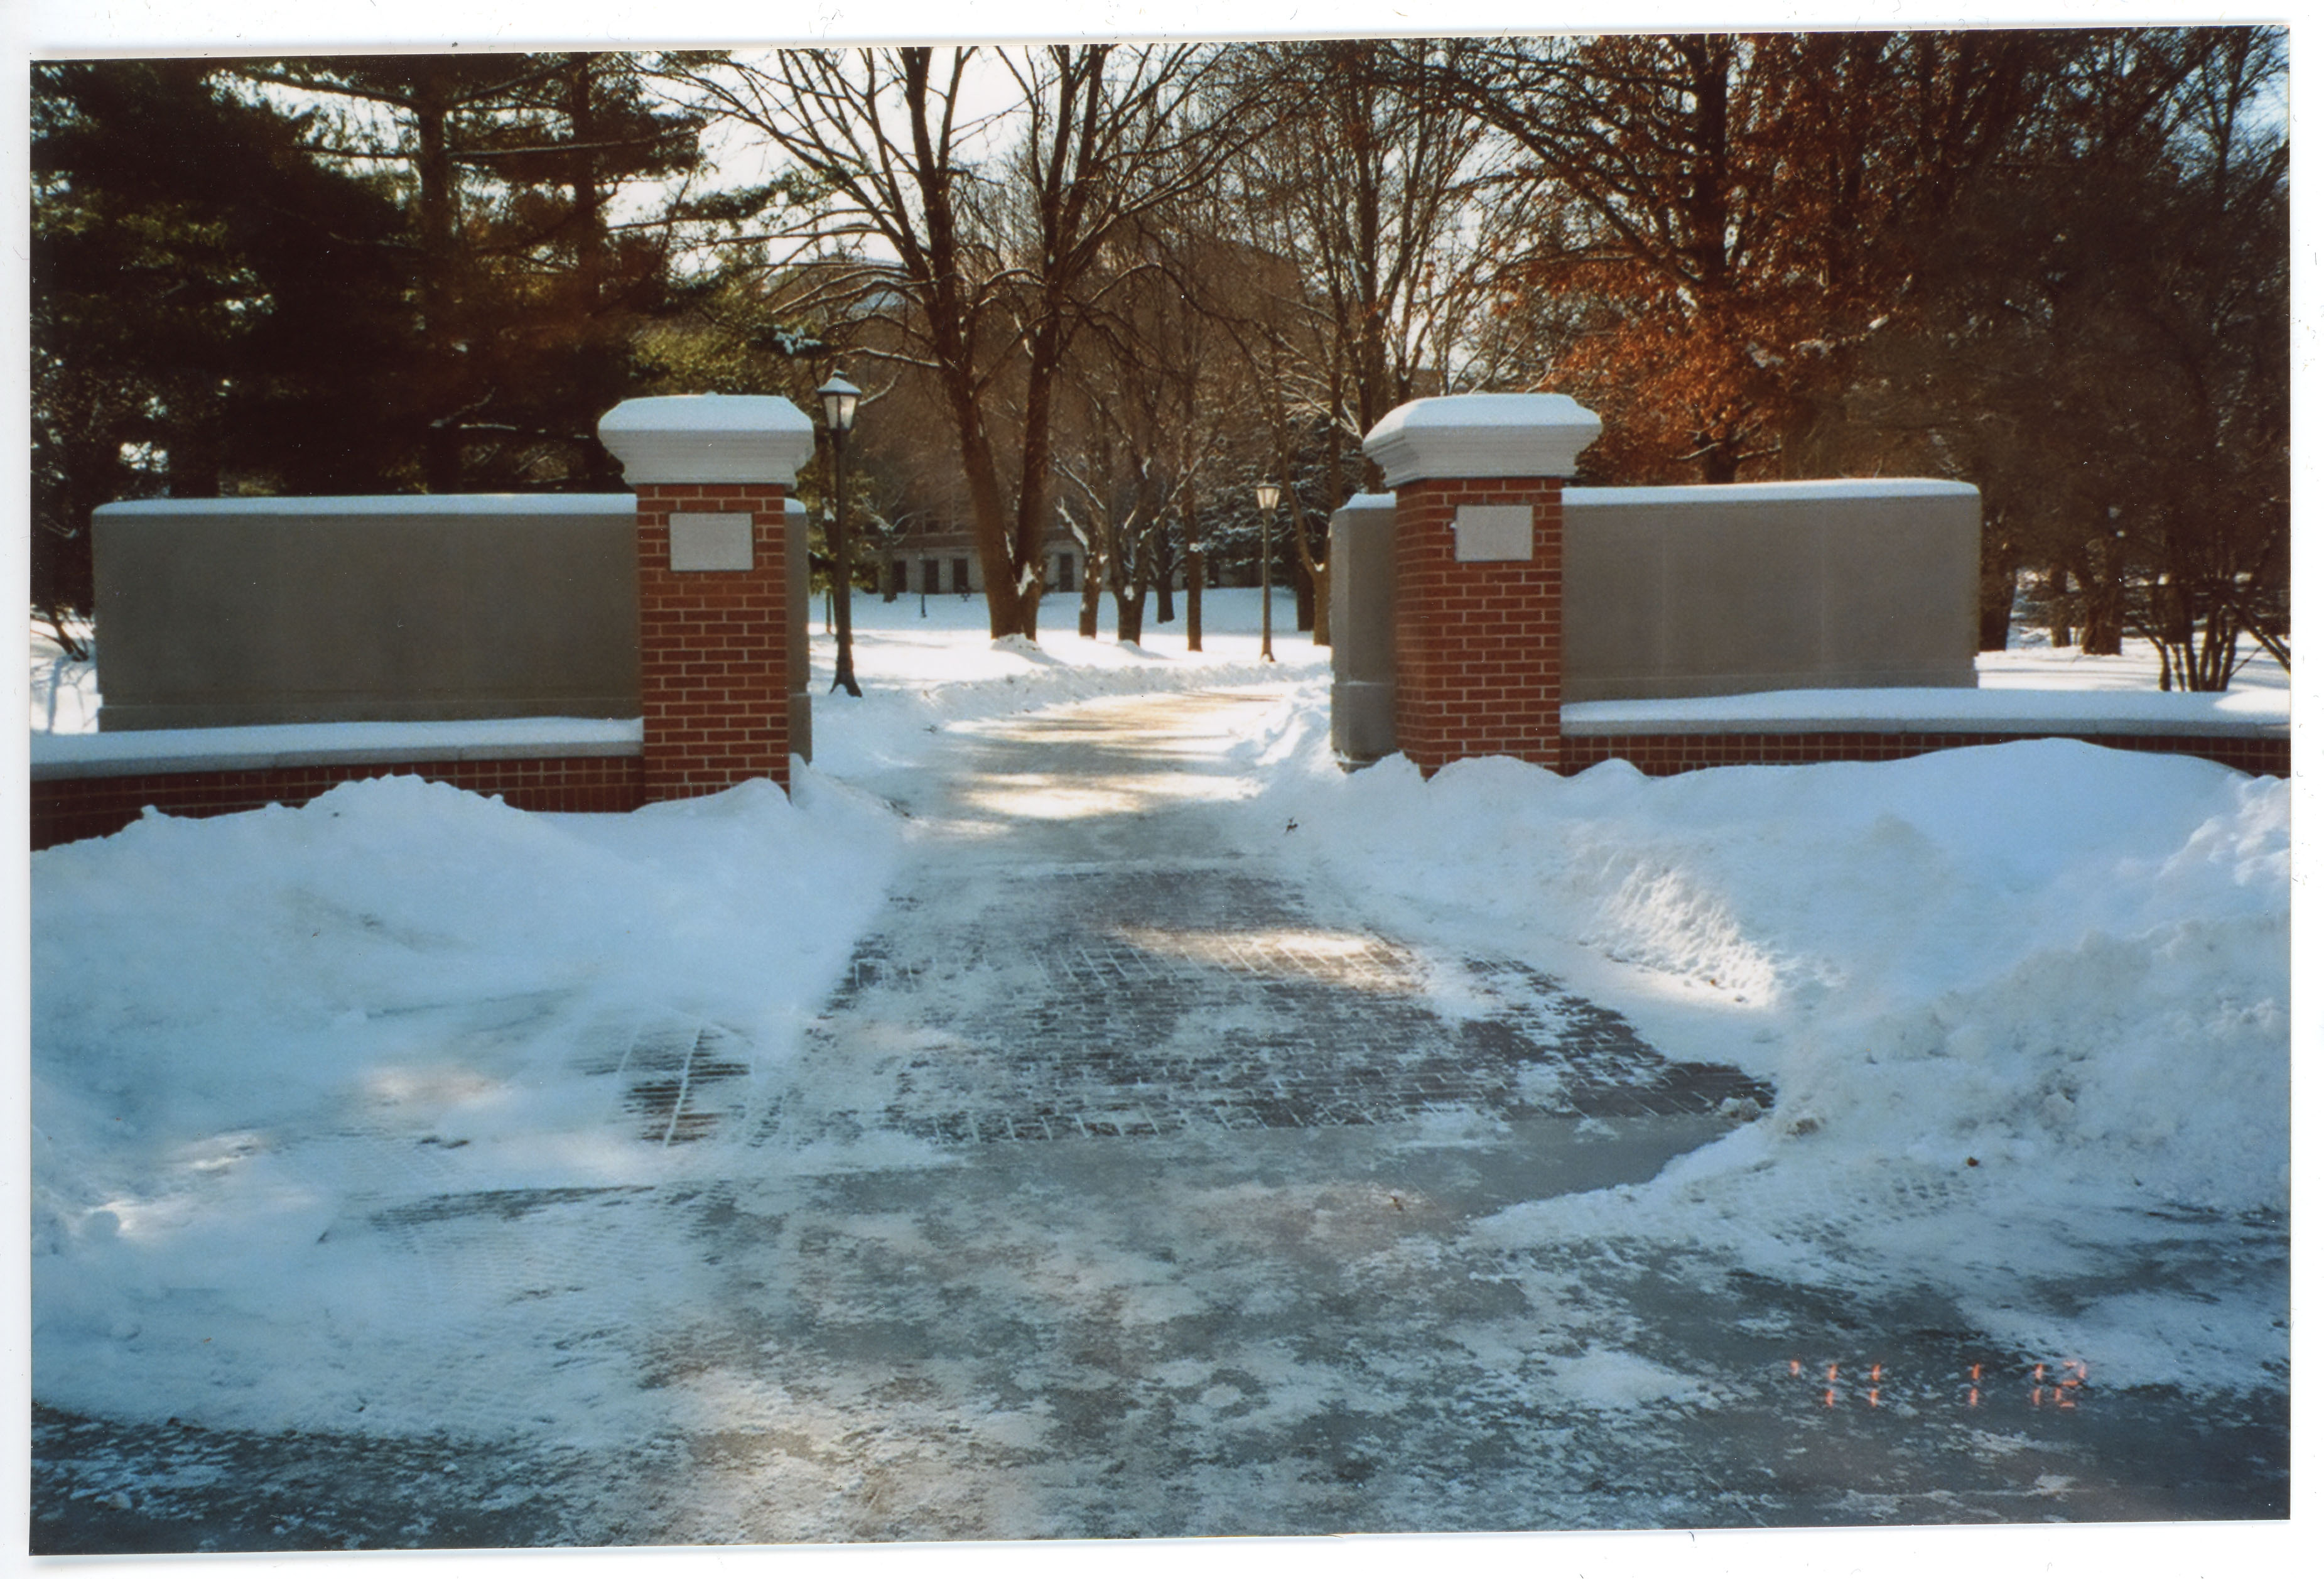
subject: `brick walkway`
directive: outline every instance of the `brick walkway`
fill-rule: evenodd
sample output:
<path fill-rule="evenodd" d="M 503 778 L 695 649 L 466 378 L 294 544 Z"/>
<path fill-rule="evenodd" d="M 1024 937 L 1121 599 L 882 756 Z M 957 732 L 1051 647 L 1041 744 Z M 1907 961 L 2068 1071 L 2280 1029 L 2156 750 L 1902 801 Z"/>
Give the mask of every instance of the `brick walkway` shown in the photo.
<path fill-rule="evenodd" d="M 1750 1115 L 1773 1103 L 1773 1091 L 1730 1067 L 1665 1059 L 1622 1018 L 1516 960 L 1424 953 L 1372 928 L 1347 898 L 1319 901 L 1267 861 L 1225 847 L 1231 836 L 1195 801 L 1164 811 L 1167 787 L 1149 786 L 1148 803 L 1129 813 L 1028 820 L 1011 828 L 1001 849 L 954 848 L 941 819 L 880 930 L 859 945 L 848 977 L 813 1031 L 798 1077 L 763 1118 L 769 1137 L 799 1142 L 888 1129 L 943 1144 L 1171 1135 L 1195 1129 L 1313 1129 L 1465 1114 L 1491 1121 Z M 601 1053 L 596 1067 L 623 1074 L 645 1138 L 696 1140 L 747 1116 L 738 1078 L 748 1071 L 714 1027 L 673 1026 Z M 945 797 L 991 781 L 1053 783 L 1056 753 L 1120 756 L 1123 739 L 1096 744 L 1070 724 L 1046 735 L 985 741 L 954 784 L 902 786 L 942 817 Z M 834 1090 L 862 1095 L 869 1071 L 885 1080 L 877 1106 L 831 1106 Z M 1232 700 L 1175 700 L 1180 722 Z M 1164 707 L 1144 722 L 1167 740 L 1173 711 Z M 1093 837 L 1112 858 L 1086 859 Z"/>
<path fill-rule="evenodd" d="M 936 1042 L 898 1070 L 896 1100 L 877 1114 L 834 1115 L 951 1143 L 1169 1134 L 1205 1124 L 1231 1129 L 1380 1124 L 1461 1111 L 1499 1119 L 1664 1116 L 1717 1113 L 1723 1103 L 1772 1103 L 1773 1092 L 1730 1068 L 1664 1059 L 1620 1016 L 1567 993 L 1553 979 L 1512 961 L 1465 958 L 1439 964 L 1486 1012 L 1453 1017 L 1435 1010 L 1428 965 L 1410 949 L 1344 916 L 1322 915 L 1289 883 L 1213 862 L 1047 871 L 1006 879 L 979 895 L 973 913 L 931 912 L 927 895 L 902 905 L 892 927 L 864 943 L 817 1039 L 823 1057 L 849 1058 L 858 1039 L 908 1021 Z"/>

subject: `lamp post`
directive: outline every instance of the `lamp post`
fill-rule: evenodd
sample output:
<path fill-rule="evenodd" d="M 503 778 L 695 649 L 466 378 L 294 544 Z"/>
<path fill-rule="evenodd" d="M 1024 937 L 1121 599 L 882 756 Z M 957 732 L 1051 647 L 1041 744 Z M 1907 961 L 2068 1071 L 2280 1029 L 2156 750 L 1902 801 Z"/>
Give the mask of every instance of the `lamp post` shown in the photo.
<path fill-rule="evenodd" d="M 833 441 L 834 461 L 832 523 L 836 654 L 834 690 L 844 689 L 852 697 L 862 696 L 853 666 L 851 600 L 852 564 L 847 513 L 846 440 L 854 420 L 861 392 L 835 368 L 832 378 L 817 390 Z"/>
<path fill-rule="evenodd" d="M 1262 601 L 1261 659 L 1266 661 L 1275 661 L 1271 645 L 1271 523 L 1280 495 L 1279 486 L 1271 481 L 1256 485 L 1255 494 L 1261 515 L 1262 542 L 1260 559 Z"/>
<path fill-rule="evenodd" d="M 1206 575 L 1206 552 L 1201 539 L 1193 539 L 1188 541 L 1185 555 L 1187 595 L 1187 618 L 1186 624 L 1187 650 L 1191 652 L 1203 651 L 1202 604 L 1203 583 Z"/>

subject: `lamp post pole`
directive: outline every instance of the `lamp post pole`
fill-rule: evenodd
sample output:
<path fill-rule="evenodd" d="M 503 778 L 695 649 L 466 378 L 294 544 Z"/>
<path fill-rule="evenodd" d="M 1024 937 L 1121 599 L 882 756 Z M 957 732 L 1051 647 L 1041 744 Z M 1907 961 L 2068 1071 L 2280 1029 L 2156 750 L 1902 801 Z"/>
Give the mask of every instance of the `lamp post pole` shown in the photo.
<path fill-rule="evenodd" d="M 847 510 L 846 441 L 854 419 L 861 392 L 835 370 L 832 378 L 817 391 L 833 439 L 834 457 L 833 538 L 835 655 L 834 690 L 844 689 L 851 697 L 861 697 L 862 690 L 854 674 L 852 648 L 852 559 Z"/>
<path fill-rule="evenodd" d="M 1206 574 L 1204 549 L 1198 540 L 1189 542 L 1185 556 L 1187 591 L 1187 620 L 1186 624 L 1187 650 L 1191 652 L 1203 651 L 1202 604 L 1203 581 Z"/>
<path fill-rule="evenodd" d="M 1275 661 L 1271 645 L 1271 531 L 1273 515 L 1279 499 L 1280 487 L 1273 482 L 1256 485 L 1255 493 L 1261 514 L 1262 541 L 1260 559 L 1262 601 L 1261 660 L 1269 662 Z"/>

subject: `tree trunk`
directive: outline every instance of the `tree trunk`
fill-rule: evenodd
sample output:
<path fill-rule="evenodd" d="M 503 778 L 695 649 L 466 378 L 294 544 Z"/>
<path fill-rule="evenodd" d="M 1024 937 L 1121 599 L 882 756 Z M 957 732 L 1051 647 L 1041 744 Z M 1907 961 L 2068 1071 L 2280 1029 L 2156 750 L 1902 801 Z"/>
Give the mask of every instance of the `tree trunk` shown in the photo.
<path fill-rule="evenodd" d="M 166 484 L 169 496 L 183 498 L 215 498 L 222 494 L 222 466 L 215 421 L 204 422 L 198 418 L 168 435 Z"/>
<path fill-rule="evenodd" d="M 1111 557 L 1109 531 L 1103 523 L 1093 523 L 1085 549 L 1077 633 L 1084 638 L 1094 640 L 1097 636 L 1100 602 L 1110 571 Z"/>
<path fill-rule="evenodd" d="M 2080 651 L 2089 655 L 2120 656 L 2125 616 L 2120 539 L 2108 532 L 2093 539 L 2083 562 L 2074 568 L 2083 585 L 2083 634 Z"/>
<path fill-rule="evenodd" d="M 2196 665 L 2193 646 L 2193 622 L 2182 586 L 2166 577 L 2159 581 L 2153 592 L 2160 641 L 2167 658 L 2163 689 L 2196 690 Z"/>
<path fill-rule="evenodd" d="M 1978 650 L 1982 651 L 1997 651 L 2007 649 L 2015 597 L 2017 567 L 2008 558 L 1987 551 L 1979 568 Z M 1988 528 L 1988 542 L 1993 535 Z"/>
<path fill-rule="evenodd" d="M 1304 512 L 1294 499 L 1292 531 L 1298 551 L 1298 573 L 1294 581 L 1304 605 L 1301 629 L 1312 629 L 1314 645 L 1329 648 L 1332 642 L 1329 614 L 1329 586 L 1328 538 L 1325 557 L 1319 559 L 1314 551 Z"/>
<path fill-rule="evenodd" d="M 2071 596 L 2067 569 L 2062 564 L 2053 564 L 2045 577 L 2044 590 L 2049 602 L 2048 614 L 2050 642 L 2052 649 L 2064 650 L 2072 644 Z"/>
<path fill-rule="evenodd" d="M 572 56 L 567 77 L 567 110 L 573 144 L 570 186 L 575 230 L 575 326 L 584 341 L 584 355 L 577 376 L 586 410 L 599 413 L 610 410 L 622 393 L 622 358 L 603 321 L 606 263 L 605 191 L 600 187 L 595 108 L 596 71 L 593 55 Z M 604 493 L 622 489 L 622 470 L 602 444 L 585 440 L 580 447 L 583 474 L 590 487 Z"/>
<path fill-rule="evenodd" d="M 946 365 L 940 369 L 960 439 L 980 568 L 984 582 L 990 634 L 996 639 L 1015 633 L 1020 626 L 1013 573 L 1009 561 L 1009 523 L 998 475 L 998 466 L 971 376 L 965 368 Z"/>
<path fill-rule="evenodd" d="M 1117 607 L 1117 641 L 1136 643 L 1141 641 L 1147 588 L 1141 579 L 1125 590 L 1117 589 L 1114 595 Z"/>
<path fill-rule="evenodd" d="M 1166 528 L 1158 524 L 1152 535 L 1152 550 L 1155 559 L 1156 623 L 1167 625 L 1176 619 L 1172 584 L 1174 568 L 1170 536 Z"/>
<path fill-rule="evenodd" d="M 459 353 L 453 319 L 456 292 L 454 281 L 456 192 L 447 133 L 452 97 L 445 82 L 434 72 L 421 72 L 414 85 L 412 101 L 418 152 L 415 166 L 419 184 L 420 292 L 427 388 L 422 456 L 422 485 L 429 494 L 456 494 L 461 486 L 462 435 L 458 408 Z"/>
<path fill-rule="evenodd" d="M 2233 614 L 2224 608 L 2214 607 L 2203 622 L 2203 637 L 2195 688 L 2208 692 L 2226 691 L 2235 670 L 2238 643 L 2237 628 Z"/>
<path fill-rule="evenodd" d="M 1008 555 L 1015 606 L 1014 632 L 1028 640 L 1036 639 L 1038 606 L 1045 582 L 1043 550 L 1049 509 L 1048 490 L 1053 437 L 1051 426 L 1056 384 L 1067 347 L 1064 301 L 1053 293 L 1047 303 L 1047 312 L 1030 339 L 1016 519 Z"/>

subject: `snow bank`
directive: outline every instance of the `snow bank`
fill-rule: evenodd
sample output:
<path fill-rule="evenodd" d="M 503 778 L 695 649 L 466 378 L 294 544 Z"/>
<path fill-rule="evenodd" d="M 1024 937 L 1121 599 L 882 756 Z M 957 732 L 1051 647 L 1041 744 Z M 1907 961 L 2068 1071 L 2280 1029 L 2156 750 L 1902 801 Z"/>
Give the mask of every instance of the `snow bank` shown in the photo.
<path fill-rule="evenodd" d="M 1328 764 L 1314 717 L 1295 725 L 1307 769 L 1264 798 L 1269 817 L 1295 817 L 1311 860 L 1397 906 L 1413 927 L 1462 928 L 1556 970 L 1627 1010 L 1672 1057 L 1729 1061 L 1775 1081 L 1776 1109 L 1641 1187 L 1536 1203 L 1501 1214 L 1486 1230 L 1513 1245 L 1623 1235 L 1720 1251 L 1768 1274 L 1874 1291 L 1924 1288 L 1940 1261 L 1991 1331 L 2110 1363 L 2112 1380 L 2162 1380 L 2203 1362 L 2201 1324 L 2161 1292 L 2135 1309 L 2103 1300 L 2072 1322 L 2028 1290 L 2172 1232 L 2173 1219 L 2285 1212 L 2289 1199 L 2289 787 L 2201 762 L 2046 740 L 1946 753 L 1898 762 L 1720 769 L 1655 780 L 1613 762 L 1568 780 L 1505 759 L 1455 763 L 1427 783 L 1401 757 L 1344 778 Z M 2218 1354 L 2282 1353 L 2282 1332 L 2218 1332 Z"/>
<path fill-rule="evenodd" d="M 900 848 L 890 816 L 810 771 L 795 804 L 766 781 L 625 816 L 531 815 L 453 788 L 402 777 L 344 785 L 306 806 L 199 820 L 150 816 L 117 835 L 32 856 L 34 1385 L 46 1401 L 138 1417 L 144 1395 L 180 1396 L 189 1373 L 244 1391 L 281 1370 L 281 1394 L 335 1408 L 342 1380 L 373 1373 L 344 1353 L 290 1353 L 284 1332 L 338 1333 L 368 1298 L 392 1307 L 410 1293 L 370 1286 L 393 1261 L 323 1244 L 332 1229 L 431 1177 L 444 1189 L 594 1188 L 658 1181 L 687 1159 L 641 1135 L 608 1070 L 647 1039 L 713 1034 L 753 1085 L 788 1058 L 880 901 Z M 455 1290 L 422 1339 L 473 1313 Z"/>
<path fill-rule="evenodd" d="M 759 1032 L 835 976 L 853 926 L 877 905 L 893 854 L 884 819 L 837 790 L 812 785 L 798 808 L 764 780 L 707 799 L 653 806 L 626 817 L 532 814 L 447 786 L 398 777 L 343 785 L 304 807 L 197 820 L 151 815 L 117 835 L 32 855 L 35 1075 L 63 1075 L 165 1123 L 262 1122 L 341 1090 L 393 1042 L 362 1029 L 426 1004 L 558 992 L 672 1002 Z"/>

